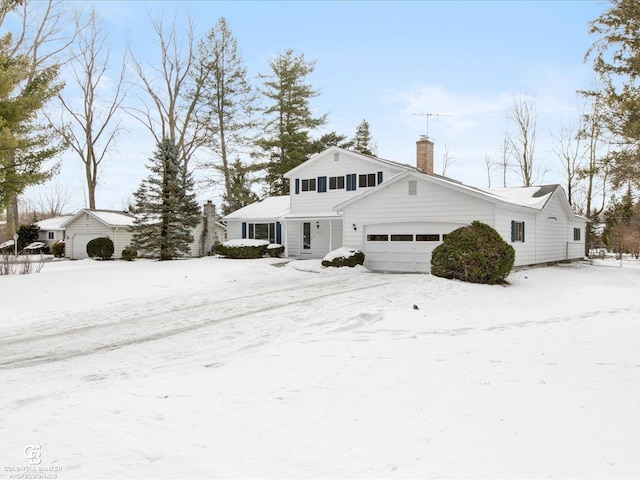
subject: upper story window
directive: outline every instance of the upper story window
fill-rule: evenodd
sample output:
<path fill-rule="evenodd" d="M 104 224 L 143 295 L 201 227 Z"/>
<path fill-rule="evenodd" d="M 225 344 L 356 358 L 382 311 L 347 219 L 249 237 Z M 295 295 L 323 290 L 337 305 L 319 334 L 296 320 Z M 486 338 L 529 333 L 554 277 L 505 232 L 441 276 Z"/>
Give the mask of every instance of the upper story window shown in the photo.
<path fill-rule="evenodd" d="M 51 240 L 55 239 L 55 232 L 50 231 L 49 233 L 48 231 L 48 239 Z"/>
<path fill-rule="evenodd" d="M 302 179 L 301 184 L 301 189 L 303 192 L 306 191 L 315 191 L 316 189 L 316 180 L 317 179 L 314 178 L 310 179 Z"/>
<path fill-rule="evenodd" d="M 330 177 L 329 180 L 329 188 L 330 190 L 343 189 L 345 188 L 345 177 L 343 176 L 338 176 L 336 177 Z"/>
<path fill-rule="evenodd" d="M 360 174 L 359 177 L 359 187 L 363 188 L 366 187 L 372 187 L 376 186 L 376 175 L 375 173 L 372 173 L 368 174 Z"/>

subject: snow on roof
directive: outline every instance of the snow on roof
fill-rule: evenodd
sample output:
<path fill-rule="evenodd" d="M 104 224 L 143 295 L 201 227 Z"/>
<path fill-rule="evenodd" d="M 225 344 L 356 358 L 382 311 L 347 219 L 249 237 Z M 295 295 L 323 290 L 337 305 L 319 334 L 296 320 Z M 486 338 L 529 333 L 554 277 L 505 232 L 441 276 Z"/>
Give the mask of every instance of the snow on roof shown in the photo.
<path fill-rule="evenodd" d="M 507 202 L 523 206 L 542 209 L 548 200 L 558 187 L 558 185 L 546 185 L 542 186 L 520 187 L 493 188 L 482 190 Z"/>
<path fill-rule="evenodd" d="M 89 211 L 95 216 L 106 224 L 113 226 L 133 226 L 135 217 L 127 212 L 108 211 L 96 210 Z"/>
<path fill-rule="evenodd" d="M 42 220 L 35 223 L 40 229 L 45 231 L 48 230 L 64 230 L 63 223 L 72 218 L 72 215 L 64 215 L 62 216 L 58 216 Z"/>
<path fill-rule="evenodd" d="M 260 201 L 247 206 L 233 212 L 223 217 L 223 220 L 247 218 L 248 219 L 268 219 L 279 218 L 289 213 L 290 207 L 289 208 L 290 200 L 288 195 L 278 196 L 268 197 Z"/>

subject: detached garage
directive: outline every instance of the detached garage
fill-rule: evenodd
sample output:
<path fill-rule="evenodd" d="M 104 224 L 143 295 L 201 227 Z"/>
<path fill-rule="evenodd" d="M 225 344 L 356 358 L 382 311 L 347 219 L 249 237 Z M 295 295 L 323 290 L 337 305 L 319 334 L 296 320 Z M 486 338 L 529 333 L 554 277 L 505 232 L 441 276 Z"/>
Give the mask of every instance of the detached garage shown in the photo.
<path fill-rule="evenodd" d="M 583 258 L 587 219 L 574 214 L 560 185 L 495 189 L 474 188 L 447 178 L 407 170 L 375 188 L 352 198 L 334 208 L 343 215 L 343 246 L 363 250 L 365 254 L 365 266 L 372 271 L 397 272 L 429 272 L 432 252 L 448 233 L 475 220 L 492 226 L 516 251 L 515 265 L 519 266 Z"/>
<path fill-rule="evenodd" d="M 64 223 L 62 226 L 65 230 L 65 256 L 75 260 L 87 258 L 86 247 L 87 243 L 95 238 L 104 237 L 110 238 L 114 244 L 114 258 L 119 259 L 123 249 L 130 244 L 132 235 L 130 229 L 133 224 L 134 216 L 127 212 L 121 211 L 99 210 L 83 209 Z"/>

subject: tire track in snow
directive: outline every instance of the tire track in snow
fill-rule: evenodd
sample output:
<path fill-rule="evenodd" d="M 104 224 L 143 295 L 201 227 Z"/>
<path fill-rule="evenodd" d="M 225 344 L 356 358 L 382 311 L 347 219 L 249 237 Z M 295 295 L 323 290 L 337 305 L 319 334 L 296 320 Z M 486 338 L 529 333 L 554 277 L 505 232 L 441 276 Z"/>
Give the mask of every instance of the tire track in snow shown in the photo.
<path fill-rule="evenodd" d="M 297 305 L 311 303 L 317 300 L 338 295 L 344 295 L 363 290 L 386 286 L 390 282 L 379 282 L 353 288 L 346 288 L 353 283 L 351 279 L 328 284 L 321 282 L 303 286 L 302 298 L 300 289 L 283 291 L 282 288 L 253 295 L 218 301 L 214 299 L 157 314 L 149 324 L 150 316 L 148 310 L 142 315 L 132 315 L 119 321 L 83 327 L 68 331 L 24 338 L 0 343 L 0 368 L 5 370 L 28 367 L 45 363 L 55 362 L 112 350 L 167 338 L 236 319 Z M 232 303 L 265 296 L 268 304 L 259 308 L 239 308 Z M 189 319 L 180 318 L 181 325 L 175 326 L 176 314 L 180 315 L 190 311 Z M 163 327 L 168 324 L 174 328 L 149 331 L 151 327 Z M 228 304 L 219 315 L 215 315 L 221 303 Z M 267 301 L 278 293 L 280 297 L 280 301 L 270 302 Z M 36 355 L 25 355 L 25 350 L 29 352 L 40 352 Z M 316 292 L 322 287 L 323 293 L 311 293 L 311 289 Z M 281 301 L 282 293 L 286 296 L 286 301 Z M 87 314 L 78 314 L 85 318 Z"/>

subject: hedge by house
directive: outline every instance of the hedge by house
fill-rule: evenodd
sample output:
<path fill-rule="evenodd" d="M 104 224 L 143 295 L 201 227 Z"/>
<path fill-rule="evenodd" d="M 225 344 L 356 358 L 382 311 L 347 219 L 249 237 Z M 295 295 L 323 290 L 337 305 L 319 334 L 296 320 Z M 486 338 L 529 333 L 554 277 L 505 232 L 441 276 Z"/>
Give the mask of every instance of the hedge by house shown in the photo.
<path fill-rule="evenodd" d="M 90 240 L 87 245 L 86 248 L 87 255 L 91 258 L 99 258 L 103 260 L 112 258 L 114 251 L 114 245 L 112 240 L 107 237 L 101 237 Z"/>
<path fill-rule="evenodd" d="M 216 247 L 215 252 L 228 258 L 246 259 L 263 257 L 267 251 L 269 244 L 269 242 L 265 240 L 245 239 L 239 240 L 230 240 L 222 243 Z"/>
<path fill-rule="evenodd" d="M 515 259 L 515 251 L 512 246 L 505 242 L 494 228 L 475 220 L 471 225 L 459 228 L 447 235 L 443 243 L 433 250 L 431 260 L 431 273 L 436 276 L 474 283 L 493 284 L 504 282 L 513 267 Z"/>
<path fill-rule="evenodd" d="M 341 267 L 346 266 L 353 267 L 357 265 L 364 265 L 365 256 L 363 252 L 356 249 L 342 247 L 328 253 L 323 259 L 321 263 L 323 267 Z"/>

